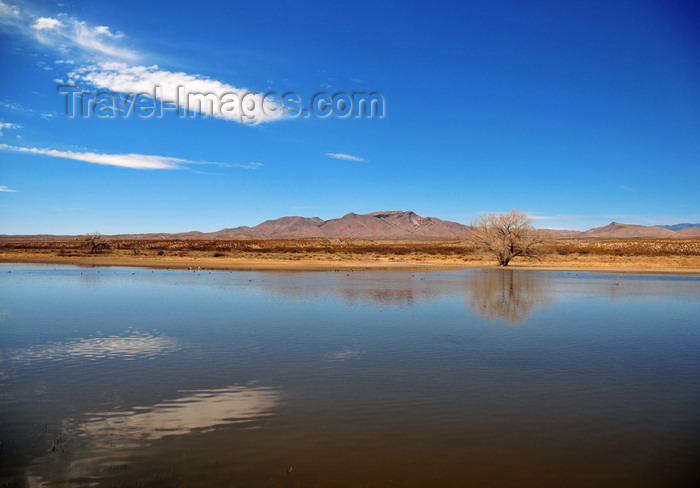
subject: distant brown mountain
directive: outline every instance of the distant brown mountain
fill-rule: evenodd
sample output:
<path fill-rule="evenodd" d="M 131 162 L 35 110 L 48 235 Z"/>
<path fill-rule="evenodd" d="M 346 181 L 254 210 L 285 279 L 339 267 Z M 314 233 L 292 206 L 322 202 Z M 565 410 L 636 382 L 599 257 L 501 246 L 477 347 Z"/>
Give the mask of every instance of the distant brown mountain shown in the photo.
<path fill-rule="evenodd" d="M 700 237 L 700 227 L 688 227 L 690 228 L 686 228 L 675 231 L 678 236 L 689 238 L 692 237 Z"/>
<path fill-rule="evenodd" d="M 254 227 L 241 227 L 226 229 L 205 235 L 216 238 L 270 238 L 301 237 L 327 237 L 385 239 L 411 239 L 422 238 L 445 239 L 460 239 L 468 237 L 470 230 L 469 226 L 432 217 L 423 217 L 411 211 L 387 211 L 365 214 L 349 213 L 340 218 L 325 220 L 315 217 L 285 217 L 266 221 Z M 550 231 L 556 237 L 621 239 L 630 238 L 667 238 L 700 237 L 700 229 L 696 227 L 686 227 L 680 230 L 673 230 L 659 226 L 646 226 L 613 222 L 605 226 L 583 231 L 560 230 Z"/>
<path fill-rule="evenodd" d="M 322 237 L 380 239 L 463 239 L 469 237 L 470 227 L 466 225 L 433 217 L 423 217 L 411 211 L 385 211 L 366 214 L 349 213 L 339 218 L 324 220 L 318 217 L 289 216 L 267 221 L 252 227 L 245 226 L 223 229 L 219 231 L 206 233 L 195 231 L 173 234 L 162 233 L 142 234 L 123 234 L 104 237 L 116 239 L 252 239 Z M 607 225 L 585 231 L 559 230 L 550 231 L 555 237 L 568 238 L 625 239 L 630 238 L 685 238 L 700 237 L 700 224 L 680 224 L 665 226 L 646 226 L 613 222 Z M 0 235 L 0 240 L 26 239 L 48 241 L 72 239 L 79 239 L 81 236 L 59 236 L 49 235 L 15 236 Z"/>
<path fill-rule="evenodd" d="M 668 225 L 660 225 L 660 228 L 661 227 L 675 231 L 678 231 L 690 228 L 700 228 L 700 224 L 684 223 L 678 223 L 680 224 Z"/>
<path fill-rule="evenodd" d="M 571 230 L 555 229 L 541 229 L 546 231 L 552 235 L 556 237 L 563 238 L 572 238 L 579 237 L 582 233 L 582 231 Z"/>
<path fill-rule="evenodd" d="M 308 218 L 295 216 L 266 221 L 254 227 L 241 227 L 226 229 L 209 234 L 211 237 L 226 238 L 333 237 L 379 239 L 413 239 L 417 238 L 458 239 L 467 237 L 469 233 L 469 226 L 432 217 L 423 217 L 411 211 L 386 211 L 366 214 L 349 213 L 340 218 L 325 220 L 316 217 Z"/>
<path fill-rule="evenodd" d="M 684 237 L 675 231 L 658 226 L 646 226 L 613 222 L 605 226 L 591 229 L 580 234 L 576 237 L 591 238 L 643 238 Z"/>

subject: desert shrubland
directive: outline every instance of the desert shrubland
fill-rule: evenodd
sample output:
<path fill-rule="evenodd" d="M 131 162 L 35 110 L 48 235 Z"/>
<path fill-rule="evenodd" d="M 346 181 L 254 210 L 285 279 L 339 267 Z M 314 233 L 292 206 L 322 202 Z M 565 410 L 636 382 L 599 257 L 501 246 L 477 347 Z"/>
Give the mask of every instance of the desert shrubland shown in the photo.
<path fill-rule="evenodd" d="M 492 252 L 478 249 L 471 241 L 457 240 L 427 240 L 413 241 L 330 238 L 268 239 L 126 239 L 102 236 L 102 240 L 109 244 L 99 253 L 94 253 L 82 237 L 72 237 L 45 239 L 33 238 L 13 238 L 5 236 L 0 238 L 0 261 L 18 261 L 75 262 L 91 260 L 97 263 L 109 261 L 118 264 L 153 264 L 187 260 L 207 260 L 210 266 L 251 262 L 302 263 L 389 263 L 457 265 L 495 265 Z M 530 266 L 616 266 L 700 268 L 700 239 L 569 239 L 551 239 L 538 245 L 537 251 L 541 261 L 535 262 L 519 257 L 514 258 L 511 265 Z"/>

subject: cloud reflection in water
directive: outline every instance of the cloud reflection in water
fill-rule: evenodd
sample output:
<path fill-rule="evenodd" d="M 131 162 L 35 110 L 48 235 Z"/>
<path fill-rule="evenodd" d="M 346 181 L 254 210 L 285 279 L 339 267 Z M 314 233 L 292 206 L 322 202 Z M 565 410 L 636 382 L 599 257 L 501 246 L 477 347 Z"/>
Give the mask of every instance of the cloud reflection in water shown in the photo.
<path fill-rule="evenodd" d="M 151 444 L 167 437 L 210 432 L 222 426 L 238 423 L 245 424 L 245 428 L 256 428 L 255 421 L 272 414 L 281 397 L 280 389 L 257 386 L 253 383 L 245 386 L 233 386 L 217 389 L 189 391 L 181 391 L 182 396 L 148 406 L 136 406 L 128 409 L 85 414 L 80 421 L 65 420 L 63 430 L 66 434 L 66 442 L 57 453 L 50 452 L 35 459 L 26 472 L 29 487 L 47 486 L 49 479 L 62 486 L 97 486 L 106 473 L 113 473 L 115 469 L 127 471 L 127 466 L 146 455 L 156 457 L 163 456 L 161 449 L 169 443 L 161 444 L 158 450 Z"/>
<path fill-rule="evenodd" d="M 364 351 L 348 348 L 343 348 L 345 349 L 330 352 L 324 355 L 324 361 L 339 362 L 351 360 L 360 359 L 365 355 Z"/>
<path fill-rule="evenodd" d="M 251 386 L 232 386 L 219 389 L 183 392 L 185 396 L 146 407 L 140 406 L 124 411 L 105 412 L 90 414 L 80 429 L 83 435 L 116 445 L 139 445 L 143 440 L 151 441 L 174 435 L 184 435 L 194 432 L 207 432 L 220 425 L 252 421 L 261 417 L 271 415 L 271 410 L 279 403 L 280 391 L 271 388 Z"/>
<path fill-rule="evenodd" d="M 98 337 L 83 339 L 83 338 L 34 346 L 14 351 L 8 355 L 8 359 L 21 363 L 27 363 L 37 361 L 53 361 L 80 358 L 92 360 L 109 359 L 123 359 L 130 360 L 147 358 L 176 351 L 179 347 L 178 341 L 173 338 L 145 333 L 133 332 L 128 335 L 120 336 Z"/>

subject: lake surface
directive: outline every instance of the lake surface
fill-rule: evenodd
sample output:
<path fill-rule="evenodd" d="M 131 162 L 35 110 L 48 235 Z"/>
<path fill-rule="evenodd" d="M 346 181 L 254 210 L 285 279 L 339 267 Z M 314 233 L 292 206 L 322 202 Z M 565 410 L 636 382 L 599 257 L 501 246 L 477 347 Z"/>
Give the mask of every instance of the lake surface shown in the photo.
<path fill-rule="evenodd" d="M 532 486 L 537 487 L 700 486 L 700 281 L 697 277 L 488 269 L 441 272 L 230 272 L 1 264 L 0 271 L 0 482 L 19 486 L 442 487 Z"/>

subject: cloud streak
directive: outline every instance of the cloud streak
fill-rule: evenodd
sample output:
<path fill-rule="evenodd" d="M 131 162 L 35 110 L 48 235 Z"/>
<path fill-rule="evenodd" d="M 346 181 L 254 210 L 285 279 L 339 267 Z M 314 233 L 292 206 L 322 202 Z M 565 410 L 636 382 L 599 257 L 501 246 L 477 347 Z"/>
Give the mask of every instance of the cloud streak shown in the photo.
<path fill-rule="evenodd" d="M 222 119 L 251 124 L 281 120 L 287 118 L 281 106 L 269 99 L 265 101 L 263 94 L 199 75 L 165 70 L 155 65 L 144 65 L 144 55 L 124 46 L 125 38 L 124 33 L 114 33 L 107 25 L 94 26 L 67 14 L 60 14 L 53 16 L 39 16 L 0 1 L 0 25 L 15 31 L 45 47 L 58 51 L 63 59 L 57 60 L 56 65 L 77 64 L 68 75 L 67 85 L 85 84 L 89 87 L 129 94 L 154 94 L 156 86 L 160 87 L 160 98 L 167 102 L 178 101 L 179 107 L 189 111 L 209 114 Z M 191 99 L 186 95 L 184 101 L 177 96 L 179 87 L 184 88 L 184 93 L 205 95 L 216 101 L 217 107 L 211 111 L 206 108 L 210 102 L 201 103 L 188 103 Z M 226 101 L 231 102 L 221 110 Z"/>
<path fill-rule="evenodd" d="M 10 189 L 6 186 L 0 186 L 0 192 L 16 192 L 16 190 Z"/>
<path fill-rule="evenodd" d="M 36 30 L 47 30 L 56 29 L 65 26 L 58 20 L 53 18 L 43 17 L 39 17 L 30 27 Z"/>
<path fill-rule="evenodd" d="M 11 129 L 21 129 L 22 125 L 11 123 L 0 121 L 0 136 L 4 135 L 3 134 L 2 130 Z"/>
<path fill-rule="evenodd" d="M 350 161 L 361 162 L 365 162 L 368 161 L 364 158 L 352 155 L 345 154 L 341 153 L 326 153 L 326 157 L 327 156 L 334 159 Z"/>
<path fill-rule="evenodd" d="M 236 167 L 246 169 L 257 169 L 262 163 L 248 163 L 232 164 L 190 160 L 172 157 L 154 155 L 132 154 L 109 154 L 89 152 L 62 151 L 54 149 L 12 146 L 5 144 L 0 144 L 0 150 L 39 155 L 80 161 L 95 164 L 143 170 L 174 170 L 185 169 L 190 165 L 199 165 L 203 164 L 227 167 Z"/>
<path fill-rule="evenodd" d="M 0 1 L 0 24 L 12 29 L 46 47 L 58 50 L 65 56 L 72 56 L 88 60 L 102 59 L 106 56 L 113 59 L 127 60 L 133 62 L 137 61 L 142 57 L 134 51 L 118 45 L 124 36 L 120 33 L 113 33 L 108 26 L 92 26 L 67 14 L 60 14 L 55 17 L 45 16 L 36 16 L 31 13 Z"/>
<path fill-rule="evenodd" d="M 136 94 L 145 94 L 153 98 L 155 87 L 159 87 L 161 99 L 166 102 L 177 103 L 179 107 L 196 112 L 206 113 L 219 118 L 247 123 L 258 123 L 279 120 L 285 117 L 282 109 L 269 100 L 265 101 L 262 94 L 198 75 L 193 75 L 182 72 L 174 72 L 162 69 L 157 66 L 130 65 L 120 62 L 102 62 L 95 64 L 79 67 L 69 73 L 69 83 L 73 85 L 85 84 L 119 93 Z M 197 102 L 191 98 L 193 94 L 206 95 L 210 101 Z M 227 104 L 230 100 L 232 110 L 222 110 Z M 242 104 L 251 108 L 242 109 Z"/>

